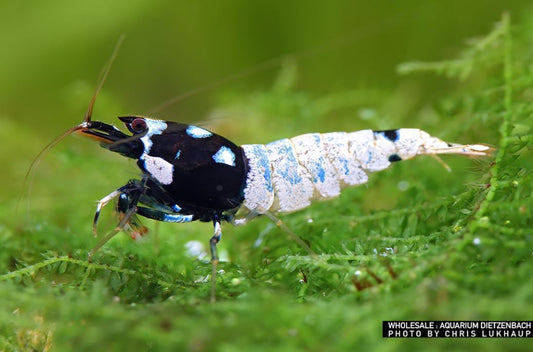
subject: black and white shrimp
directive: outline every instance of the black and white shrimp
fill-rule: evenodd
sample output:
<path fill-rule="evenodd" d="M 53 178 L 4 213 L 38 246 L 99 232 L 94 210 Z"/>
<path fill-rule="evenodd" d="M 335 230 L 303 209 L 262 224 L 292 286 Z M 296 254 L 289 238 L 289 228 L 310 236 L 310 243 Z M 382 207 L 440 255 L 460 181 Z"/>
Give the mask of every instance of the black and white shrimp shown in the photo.
<path fill-rule="evenodd" d="M 145 231 L 135 215 L 165 222 L 185 223 L 197 220 L 214 223 L 214 234 L 210 241 L 212 260 L 217 262 L 216 245 L 222 236 L 221 223 L 225 221 L 239 225 L 258 215 L 266 215 L 275 220 L 274 214 L 294 212 L 310 205 L 313 200 L 337 197 L 343 188 L 366 183 L 370 173 L 386 169 L 393 163 L 420 155 L 457 154 L 472 156 L 486 156 L 492 148 L 482 144 L 464 145 L 447 143 L 421 130 L 408 128 L 382 131 L 364 130 L 354 132 L 312 133 L 273 142 L 265 145 L 257 144 L 238 146 L 227 139 L 203 128 L 191 125 L 134 116 L 119 117 L 131 134 L 125 134 L 115 127 L 99 121 L 83 122 L 76 131 L 81 134 L 98 140 L 104 148 L 135 160 L 142 173 L 141 179 L 133 179 L 99 201 L 95 217 L 94 227 L 102 207 L 115 198 L 121 219 L 116 229 L 99 243 L 92 253 L 120 230 Z"/>

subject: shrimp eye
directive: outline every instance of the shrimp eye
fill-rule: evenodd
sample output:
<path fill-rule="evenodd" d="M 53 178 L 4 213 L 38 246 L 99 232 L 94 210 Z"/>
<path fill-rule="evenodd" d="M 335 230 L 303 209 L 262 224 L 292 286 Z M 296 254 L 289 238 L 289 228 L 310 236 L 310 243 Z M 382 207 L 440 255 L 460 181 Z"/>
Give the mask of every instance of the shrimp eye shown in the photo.
<path fill-rule="evenodd" d="M 131 131 L 135 133 L 139 133 L 143 132 L 147 129 L 147 125 L 146 121 L 142 118 L 137 118 L 133 120 L 130 125 Z"/>

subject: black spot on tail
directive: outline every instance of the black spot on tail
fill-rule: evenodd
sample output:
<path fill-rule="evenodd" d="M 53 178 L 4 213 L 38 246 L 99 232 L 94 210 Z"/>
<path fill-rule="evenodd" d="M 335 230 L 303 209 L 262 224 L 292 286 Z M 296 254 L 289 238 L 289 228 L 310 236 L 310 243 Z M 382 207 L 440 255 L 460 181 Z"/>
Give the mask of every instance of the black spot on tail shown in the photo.
<path fill-rule="evenodd" d="M 375 133 L 379 133 L 383 134 L 386 138 L 393 142 L 395 142 L 398 138 L 398 134 L 397 130 L 382 130 L 380 131 L 374 131 Z"/>
<path fill-rule="evenodd" d="M 393 155 L 390 155 L 388 159 L 390 163 L 391 162 L 397 162 L 402 160 L 402 159 L 399 155 L 395 154 L 391 154 Z"/>

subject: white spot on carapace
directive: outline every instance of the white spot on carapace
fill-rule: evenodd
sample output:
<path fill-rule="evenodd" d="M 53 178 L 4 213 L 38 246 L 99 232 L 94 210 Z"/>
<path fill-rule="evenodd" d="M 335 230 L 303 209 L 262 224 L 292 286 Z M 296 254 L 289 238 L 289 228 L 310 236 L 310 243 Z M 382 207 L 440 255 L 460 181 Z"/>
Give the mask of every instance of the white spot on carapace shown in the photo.
<path fill-rule="evenodd" d="M 145 135 L 141 139 L 144 145 L 144 154 L 149 154 L 153 143 L 151 139 L 151 136 L 161 134 L 168 127 L 167 123 L 161 120 L 157 120 L 145 118 L 145 121 L 147 125 L 147 131 Z"/>
<path fill-rule="evenodd" d="M 235 166 L 235 155 L 231 150 L 230 148 L 223 146 L 212 156 L 212 157 L 215 162 L 218 163 L 222 163 L 231 166 Z"/>
<path fill-rule="evenodd" d="M 150 156 L 145 154 L 141 158 L 144 162 L 144 166 L 147 172 L 153 177 L 160 183 L 164 185 L 172 184 L 173 178 L 173 174 L 174 166 L 163 158 Z"/>
<path fill-rule="evenodd" d="M 202 128 L 195 126 L 191 125 L 187 127 L 186 132 L 190 137 L 195 138 L 206 138 L 212 136 L 212 133 Z"/>
<path fill-rule="evenodd" d="M 179 158 L 181 154 L 181 150 L 178 150 L 175 155 L 174 159 L 176 160 L 179 159 Z"/>

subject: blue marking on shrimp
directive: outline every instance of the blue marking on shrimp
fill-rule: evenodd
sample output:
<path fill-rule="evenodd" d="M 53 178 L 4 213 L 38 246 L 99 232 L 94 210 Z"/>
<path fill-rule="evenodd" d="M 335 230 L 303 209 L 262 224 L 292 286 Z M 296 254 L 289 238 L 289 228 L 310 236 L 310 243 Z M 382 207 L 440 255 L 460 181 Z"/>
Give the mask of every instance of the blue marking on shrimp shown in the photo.
<path fill-rule="evenodd" d="M 283 179 L 283 180 L 287 181 L 292 185 L 296 185 L 302 181 L 301 175 L 297 172 L 298 166 L 298 161 L 294 153 L 294 151 L 288 139 L 285 139 L 273 142 L 266 145 L 268 154 L 270 160 L 278 158 L 278 168 L 274 172 L 279 174 Z"/>
<path fill-rule="evenodd" d="M 393 137 L 389 133 L 389 136 L 386 135 L 382 132 L 377 132 L 370 130 L 364 130 L 360 131 L 348 133 L 349 147 L 350 154 L 354 155 L 356 162 L 357 163 L 368 172 L 373 172 L 382 170 L 390 166 L 389 156 L 396 152 L 395 142 L 392 142 L 389 137 Z"/>
<path fill-rule="evenodd" d="M 187 127 L 186 132 L 190 137 L 195 138 L 205 138 L 209 137 L 213 135 L 212 133 L 202 128 L 192 125 L 191 125 Z"/>
<path fill-rule="evenodd" d="M 322 184 L 325 180 L 324 158 L 321 152 L 317 152 L 315 156 L 316 160 L 311 160 L 308 167 L 310 172 L 313 176 L 313 182 L 317 184 L 319 180 Z M 313 139 L 313 144 L 319 151 L 322 146 L 321 141 L 320 135 L 316 133 L 311 135 Z"/>
<path fill-rule="evenodd" d="M 267 151 L 265 145 L 254 144 L 256 145 L 243 145 L 242 147 L 245 155 L 248 160 L 248 167 L 249 167 L 245 189 L 243 190 L 244 196 L 244 204 L 247 209 L 261 213 L 267 211 L 272 205 L 274 201 L 274 188 L 272 180 L 272 175 L 270 162 L 268 158 Z"/>
<path fill-rule="evenodd" d="M 270 161 L 269 163 L 267 152 L 261 149 L 261 153 L 258 153 L 259 158 L 257 160 L 260 166 L 264 171 L 263 173 L 263 177 L 265 182 L 266 188 L 269 192 L 273 192 L 272 178 L 272 174 L 270 166 Z"/>
<path fill-rule="evenodd" d="M 318 171 L 318 176 L 319 180 L 323 183 L 325 180 L 325 170 L 323 168 L 319 168 Z M 315 181 L 316 183 L 316 178 Z"/>
<path fill-rule="evenodd" d="M 167 222 L 174 223 L 178 223 L 191 222 L 193 218 L 193 216 L 191 215 L 171 214 L 165 214 L 163 217 L 162 221 Z"/>
<path fill-rule="evenodd" d="M 312 178 L 313 185 L 315 189 L 315 198 L 330 198 L 340 195 L 340 187 L 338 177 L 338 172 L 328 158 L 323 140 L 322 134 L 314 133 L 295 137 L 290 140 L 294 146 L 299 164 L 306 169 Z"/>
<path fill-rule="evenodd" d="M 330 133 L 322 134 L 322 138 L 327 156 L 330 161 L 337 170 L 339 174 L 338 180 L 342 182 L 341 186 L 348 185 L 357 185 L 367 182 L 368 178 L 359 161 L 360 159 L 356 154 L 356 152 L 362 153 L 366 148 L 362 149 L 360 144 L 354 143 L 354 139 L 357 140 L 358 136 L 352 133 L 338 132 L 334 132 Z"/>
<path fill-rule="evenodd" d="M 235 166 L 235 155 L 231 149 L 225 146 L 222 146 L 212 157 L 215 162 L 225 164 L 231 166 Z"/>
<path fill-rule="evenodd" d="M 284 139 L 266 145 L 269 160 L 273 171 L 272 176 L 277 204 L 280 210 L 285 212 L 299 210 L 309 205 L 314 193 L 314 189 L 311 176 L 307 170 L 299 163 L 293 146 L 290 140 Z"/>
<path fill-rule="evenodd" d="M 372 151 L 368 151 L 368 157 L 366 161 L 367 166 L 372 160 L 373 151 L 372 153 Z"/>

